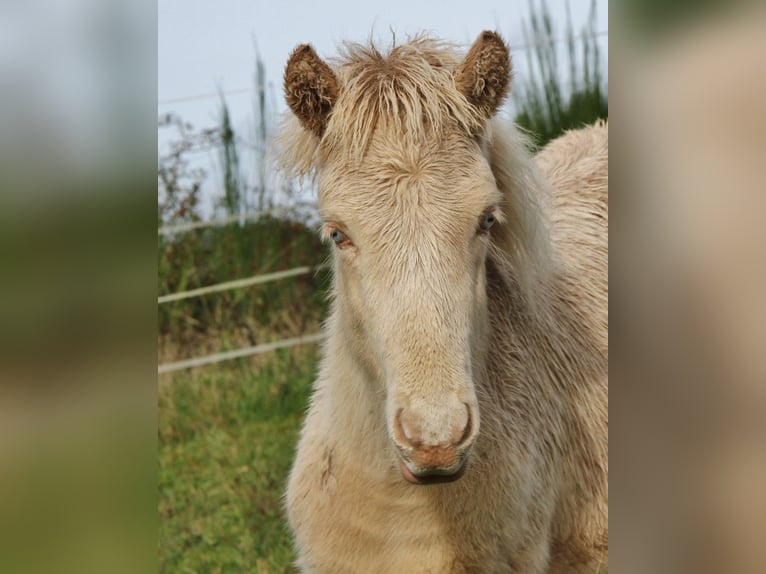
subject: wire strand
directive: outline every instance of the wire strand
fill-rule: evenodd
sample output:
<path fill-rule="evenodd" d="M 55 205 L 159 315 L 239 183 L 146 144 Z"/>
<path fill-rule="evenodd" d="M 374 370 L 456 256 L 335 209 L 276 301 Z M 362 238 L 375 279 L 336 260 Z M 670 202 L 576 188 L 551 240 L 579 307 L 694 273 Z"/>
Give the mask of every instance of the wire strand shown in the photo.
<path fill-rule="evenodd" d="M 158 100 L 158 106 L 163 106 L 173 104 L 215 98 L 228 95 L 238 95 L 255 92 L 255 88 L 236 88 L 238 89 L 225 90 L 218 92 L 194 95 L 171 98 Z M 531 42 L 509 46 L 509 50 L 514 51 L 525 50 L 538 45 L 555 44 L 568 42 L 570 38 L 555 38 L 555 39 L 539 42 Z M 574 39 L 581 39 L 587 37 L 595 38 L 608 35 L 608 30 L 603 30 L 593 34 L 587 33 L 575 36 Z"/>
<path fill-rule="evenodd" d="M 166 373 L 220 362 L 270 352 L 279 349 L 293 347 L 299 345 L 310 344 L 319 342 L 327 336 L 323 332 L 255 346 L 219 353 L 194 358 L 166 364 L 158 365 L 158 374 Z"/>
<path fill-rule="evenodd" d="M 252 276 L 252 277 L 229 281 L 186 291 L 169 294 L 158 297 L 158 304 L 162 304 L 200 296 L 212 293 L 235 289 L 242 288 L 306 274 L 326 268 L 326 264 L 315 266 L 304 266 L 276 272 Z"/>

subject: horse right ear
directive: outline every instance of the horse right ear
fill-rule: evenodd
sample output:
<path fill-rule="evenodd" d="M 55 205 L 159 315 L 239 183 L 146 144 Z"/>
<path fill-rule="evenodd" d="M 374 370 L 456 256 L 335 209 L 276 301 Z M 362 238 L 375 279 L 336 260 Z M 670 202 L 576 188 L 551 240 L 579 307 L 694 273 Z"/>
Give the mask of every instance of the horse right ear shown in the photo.
<path fill-rule="evenodd" d="M 485 118 L 489 118 L 496 112 L 508 92 L 511 74 L 511 64 L 509 50 L 502 38 L 496 32 L 484 31 L 471 47 L 455 73 L 455 82 L 456 86 L 469 102 L 477 108 Z"/>
<path fill-rule="evenodd" d="M 330 66 L 320 59 L 312 47 L 307 43 L 296 48 L 291 55 L 286 66 L 284 77 L 285 98 L 289 106 L 304 128 L 312 132 L 321 138 L 326 127 L 329 117 L 338 95 L 338 81 Z"/>

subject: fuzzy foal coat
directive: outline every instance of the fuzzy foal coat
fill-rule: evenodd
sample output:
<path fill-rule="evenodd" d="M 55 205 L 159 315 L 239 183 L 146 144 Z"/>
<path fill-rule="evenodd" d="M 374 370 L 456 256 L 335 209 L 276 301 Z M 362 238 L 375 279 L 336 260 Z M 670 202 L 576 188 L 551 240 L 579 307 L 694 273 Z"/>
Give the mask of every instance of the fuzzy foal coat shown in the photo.
<path fill-rule="evenodd" d="M 360 359 L 366 343 L 346 327 L 346 301 L 337 296 L 325 328 L 329 336 L 290 477 L 286 499 L 289 521 L 297 543 L 299 567 L 306 572 L 435 573 L 522 573 L 607 572 L 607 507 L 607 261 L 607 169 L 608 129 L 605 123 L 568 133 L 549 145 L 532 161 L 514 127 L 497 119 L 486 122 L 482 148 L 510 216 L 491 238 L 484 264 L 488 325 L 482 371 L 474 376 L 482 426 L 462 479 L 452 483 L 417 487 L 403 480 L 387 431 L 381 385 Z M 321 139 L 324 135 L 332 98 L 321 98 L 320 114 L 311 121 L 288 127 L 286 157 L 298 171 L 310 166 L 321 172 Z M 512 228 L 536 212 L 544 223 L 524 237 Z M 516 245 L 519 241 L 538 242 L 537 247 Z M 524 202 L 534 202 L 536 208 L 526 212 Z M 435 44 L 426 55 L 441 54 Z"/>

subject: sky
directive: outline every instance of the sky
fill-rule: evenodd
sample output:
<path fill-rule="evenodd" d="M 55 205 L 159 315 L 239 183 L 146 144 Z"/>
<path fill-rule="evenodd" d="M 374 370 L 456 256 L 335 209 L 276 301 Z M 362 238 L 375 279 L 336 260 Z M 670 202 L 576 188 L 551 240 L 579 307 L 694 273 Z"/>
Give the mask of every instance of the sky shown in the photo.
<path fill-rule="evenodd" d="M 338 45 L 347 40 L 364 42 L 372 36 L 384 45 L 390 44 L 392 30 L 399 42 L 408 35 L 425 31 L 436 37 L 468 45 L 485 29 L 494 29 L 501 33 L 511 47 L 515 81 L 528 73 L 524 50 L 512 48 L 524 44 L 521 21 L 528 19 L 529 3 L 525 0 L 387 0 L 376 2 L 340 0 L 158 0 L 158 113 L 175 112 L 198 128 L 215 126 L 221 102 L 216 92 L 224 90 L 230 110 L 235 131 L 248 134 L 253 132 L 253 79 L 256 47 L 264 61 L 271 109 L 278 113 L 286 109 L 281 93 L 281 76 L 290 51 L 300 43 L 311 43 L 321 57 L 335 56 Z M 587 22 L 591 0 L 570 0 L 570 7 L 574 28 L 578 33 Z M 548 0 L 547 5 L 562 36 L 565 30 L 566 10 L 564 0 Z M 608 31 L 608 0 L 597 0 L 597 31 Z M 608 35 L 598 37 L 605 68 L 607 64 Z M 216 156 L 211 152 L 210 157 L 195 159 L 210 171 Z M 161 154 L 170 134 L 161 129 L 158 139 Z"/>

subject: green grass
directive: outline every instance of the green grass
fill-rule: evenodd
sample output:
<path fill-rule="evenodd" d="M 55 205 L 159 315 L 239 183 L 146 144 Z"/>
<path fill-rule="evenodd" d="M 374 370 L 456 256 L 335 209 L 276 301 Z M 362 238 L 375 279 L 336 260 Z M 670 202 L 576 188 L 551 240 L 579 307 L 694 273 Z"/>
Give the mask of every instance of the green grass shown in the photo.
<path fill-rule="evenodd" d="M 243 289 L 236 289 L 163 304 L 158 309 L 159 354 L 161 363 L 316 332 L 326 307 L 326 291 L 331 279 L 327 270 Z M 194 231 L 175 238 L 160 238 L 159 247 L 158 292 L 163 295 L 300 266 L 313 266 L 323 263 L 327 256 L 327 247 L 321 244 L 317 229 L 295 220 L 265 217 L 244 226 L 232 225 Z"/>
<path fill-rule="evenodd" d="M 567 7 L 567 21 L 565 33 L 567 51 L 565 63 L 569 70 L 569 87 L 562 84 L 562 65 L 560 61 L 556 41 L 562 35 L 556 28 L 547 4 L 546 0 L 529 0 L 530 11 L 529 24 L 523 23 L 525 41 L 533 46 L 525 52 L 529 71 L 527 77 L 523 78 L 518 90 L 520 109 L 514 121 L 531 135 L 536 146 L 541 147 L 559 136 L 566 130 L 577 129 L 608 117 L 608 99 L 606 79 L 603 75 L 597 34 L 596 3 L 592 1 L 588 21 L 579 35 L 575 33 Z"/>
<path fill-rule="evenodd" d="M 291 572 L 294 553 L 283 510 L 282 498 L 311 384 L 315 374 L 316 347 L 306 346 L 251 360 L 240 360 L 198 370 L 162 377 L 159 388 L 159 571 L 173 573 L 239 573 L 243 572 L 276 573 Z"/>

